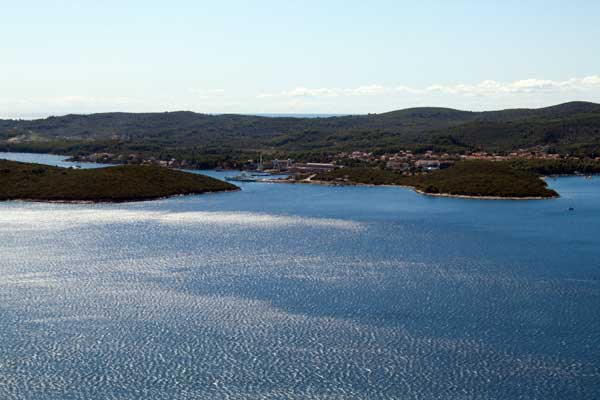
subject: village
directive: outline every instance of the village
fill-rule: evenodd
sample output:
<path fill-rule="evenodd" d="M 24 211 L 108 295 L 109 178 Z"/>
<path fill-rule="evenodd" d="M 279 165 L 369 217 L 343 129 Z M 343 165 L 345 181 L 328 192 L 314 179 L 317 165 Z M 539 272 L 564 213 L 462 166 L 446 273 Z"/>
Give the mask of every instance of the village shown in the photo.
<path fill-rule="evenodd" d="M 410 175 L 448 168 L 458 161 L 465 160 L 503 161 L 519 159 L 530 160 L 558 160 L 562 159 L 579 160 L 579 157 L 562 155 L 548 152 L 546 148 L 541 147 L 530 149 L 521 149 L 513 152 L 495 153 L 490 153 L 482 151 L 468 152 L 461 154 L 434 151 L 416 152 L 409 150 L 402 150 L 395 153 L 379 154 L 364 151 L 340 152 L 318 162 L 308 162 L 288 158 L 284 159 L 274 158 L 263 162 L 262 157 L 258 160 L 249 159 L 225 166 L 219 165 L 215 169 L 237 169 L 252 172 L 260 172 L 266 174 L 280 174 L 297 175 L 312 174 L 331 171 L 335 169 L 354 166 L 365 167 L 376 167 L 396 172 L 405 175 Z M 82 155 L 74 157 L 70 160 L 81 162 L 90 162 L 124 164 L 158 165 L 164 167 L 182 169 L 197 169 L 193 162 L 174 158 L 166 160 L 153 157 L 145 157 L 140 154 L 129 154 L 96 153 L 88 155 Z M 595 161 L 600 162 L 600 157 L 595 157 Z"/>

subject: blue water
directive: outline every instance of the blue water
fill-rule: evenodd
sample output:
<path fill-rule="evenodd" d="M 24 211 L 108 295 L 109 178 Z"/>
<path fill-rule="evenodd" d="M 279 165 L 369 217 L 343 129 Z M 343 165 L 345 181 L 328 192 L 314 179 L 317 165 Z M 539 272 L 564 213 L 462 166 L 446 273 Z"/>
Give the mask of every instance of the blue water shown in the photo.
<path fill-rule="evenodd" d="M 151 202 L 111 205 L 67 205 L 13 202 L 0 203 L 0 399 L 326 399 L 600 399 L 600 178 L 550 178 L 549 183 L 563 197 L 544 201 L 487 201 L 425 197 L 403 188 L 339 187 L 253 183 L 242 184 L 242 192 L 183 197 Z M 60 165 L 58 156 L 19 156 L 23 159 Z M 231 173 L 206 172 L 218 177 Z"/>
<path fill-rule="evenodd" d="M 0 152 L 0 159 L 4 159 L 22 162 L 26 162 L 44 164 L 61 167 L 70 168 L 74 168 L 78 167 L 83 168 L 98 168 L 107 166 L 106 164 L 92 163 L 70 162 L 63 156 L 52 155 L 48 154 L 26 153 Z"/>

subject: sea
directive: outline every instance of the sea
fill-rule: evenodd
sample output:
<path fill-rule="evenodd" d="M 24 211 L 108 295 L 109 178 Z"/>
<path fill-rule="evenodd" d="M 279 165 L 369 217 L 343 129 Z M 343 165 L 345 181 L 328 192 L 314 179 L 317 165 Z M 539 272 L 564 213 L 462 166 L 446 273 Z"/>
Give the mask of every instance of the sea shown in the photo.
<path fill-rule="evenodd" d="M 600 178 L 562 177 L 548 179 L 548 184 L 562 196 L 551 200 L 482 200 L 427 197 L 405 188 L 301 185 L 268 183 L 240 183 L 241 191 L 122 204 L 59 204 L 0 202 L 0 399 L 56 400 L 163 399 L 600 399 Z M 2 153 L 0 158 L 65 166 L 72 166 L 60 156 Z M 198 171 L 220 179 L 232 172 Z M 83 168 L 100 165 L 78 163 Z"/>

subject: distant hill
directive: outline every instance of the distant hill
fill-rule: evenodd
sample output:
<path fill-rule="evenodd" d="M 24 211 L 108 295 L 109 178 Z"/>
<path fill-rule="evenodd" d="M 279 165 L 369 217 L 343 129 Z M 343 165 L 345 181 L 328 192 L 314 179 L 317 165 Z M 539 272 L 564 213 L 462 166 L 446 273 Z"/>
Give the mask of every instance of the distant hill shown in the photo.
<path fill-rule="evenodd" d="M 350 150 L 389 151 L 404 148 L 456 151 L 474 149 L 505 151 L 534 146 L 545 146 L 559 152 L 592 155 L 600 154 L 600 104 L 581 102 L 572 102 L 538 109 L 516 109 L 482 112 L 472 112 L 443 108 L 413 108 L 378 114 L 341 116 L 323 118 L 267 117 L 229 114 L 211 115 L 188 112 L 140 113 L 106 113 L 86 115 L 68 115 L 28 121 L 0 120 L 0 149 L 39 151 L 52 151 L 73 154 L 101 151 L 114 152 L 135 152 L 163 157 L 184 154 L 188 157 L 220 158 L 235 157 L 258 152 L 269 154 L 315 154 Z"/>
<path fill-rule="evenodd" d="M 512 150 L 518 148 L 526 148 L 536 146 L 547 146 L 558 152 L 567 153 L 580 153 L 584 155 L 598 155 L 600 151 L 600 104 L 581 102 L 572 102 L 555 106 L 537 109 L 521 109 L 507 110 L 479 113 L 476 120 L 446 129 L 449 134 L 453 134 L 461 141 L 475 147 L 493 151 Z"/>
<path fill-rule="evenodd" d="M 490 111 L 477 113 L 480 119 L 489 120 L 512 120 L 534 118 L 540 118 L 544 117 L 549 118 L 557 118 L 570 117 L 579 114 L 589 114 L 600 113 L 600 104 L 588 102 L 575 101 L 552 106 L 535 109 L 509 109 L 497 111 Z"/>

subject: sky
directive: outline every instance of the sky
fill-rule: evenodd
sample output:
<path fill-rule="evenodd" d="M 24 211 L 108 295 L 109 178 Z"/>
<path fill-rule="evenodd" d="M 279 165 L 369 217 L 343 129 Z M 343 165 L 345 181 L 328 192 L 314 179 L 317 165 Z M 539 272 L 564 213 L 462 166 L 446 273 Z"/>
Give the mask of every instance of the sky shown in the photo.
<path fill-rule="evenodd" d="M 505 0 L 441 1 L 265 0 L 245 1 L 161 0 L 28 1 L 0 0 L 0 117 L 24 117 L 116 111 L 151 112 L 186 110 L 208 113 L 282 113 L 365 114 L 419 106 L 437 106 L 474 110 L 546 106 L 574 100 L 600 102 L 600 1 Z"/>

